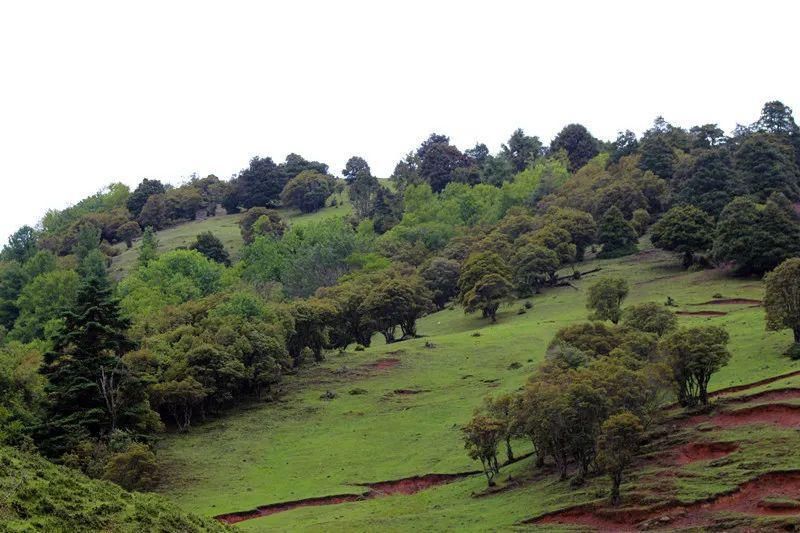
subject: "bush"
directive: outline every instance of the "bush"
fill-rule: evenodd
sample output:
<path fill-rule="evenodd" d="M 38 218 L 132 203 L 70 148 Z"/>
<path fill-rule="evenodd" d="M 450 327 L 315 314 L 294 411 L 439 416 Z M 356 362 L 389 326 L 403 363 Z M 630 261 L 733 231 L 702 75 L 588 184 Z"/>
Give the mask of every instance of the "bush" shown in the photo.
<path fill-rule="evenodd" d="M 157 485 L 159 468 L 154 454 L 147 445 L 140 443 L 133 443 L 124 451 L 111 456 L 105 466 L 103 478 L 116 483 L 128 490 L 150 490 Z"/>
<path fill-rule="evenodd" d="M 786 355 L 787 355 L 793 360 L 800 360 L 800 343 L 795 343 L 787 350 Z"/>

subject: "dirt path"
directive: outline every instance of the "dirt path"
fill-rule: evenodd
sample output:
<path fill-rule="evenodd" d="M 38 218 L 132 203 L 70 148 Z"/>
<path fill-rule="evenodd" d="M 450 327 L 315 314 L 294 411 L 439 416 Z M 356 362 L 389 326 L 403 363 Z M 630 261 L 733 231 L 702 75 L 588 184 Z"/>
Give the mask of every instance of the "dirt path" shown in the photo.
<path fill-rule="evenodd" d="M 678 311 L 674 314 L 681 316 L 724 316 L 728 314 L 725 312 L 715 311 Z"/>
<path fill-rule="evenodd" d="M 694 306 L 713 305 L 750 305 L 755 307 L 762 306 L 762 300 L 739 298 L 731 298 L 729 299 L 716 299 L 690 305 Z"/>

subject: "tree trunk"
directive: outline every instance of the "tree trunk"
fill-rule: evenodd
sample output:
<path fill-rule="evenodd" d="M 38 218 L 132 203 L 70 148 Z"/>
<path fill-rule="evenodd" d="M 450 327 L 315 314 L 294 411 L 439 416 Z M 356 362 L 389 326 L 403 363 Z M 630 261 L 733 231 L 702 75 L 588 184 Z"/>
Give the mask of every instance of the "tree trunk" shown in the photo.
<path fill-rule="evenodd" d="M 611 497 L 611 506 L 617 506 L 621 503 L 620 492 L 621 476 L 621 472 L 614 472 L 611 476 L 612 480 Z"/>
<path fill-rule="evenodd" d="M 512 449 L 510 442 L 511 438 L 507 436 L 505 440 L 506 442 L 507 459 L 509 463 L 513 461 L 514 457 Z"/>
<path fill-rule="evenodd" d="M 684 253 L 682 262 L 685 269 L 688 269 L 693 263 L 693 253 L 689 251 Z"/>
<path fill-rule="evenodd" d="M 797 327 L 793 328 L 794 339 L 795 343 L 800 343 L 800 327 Z"/>

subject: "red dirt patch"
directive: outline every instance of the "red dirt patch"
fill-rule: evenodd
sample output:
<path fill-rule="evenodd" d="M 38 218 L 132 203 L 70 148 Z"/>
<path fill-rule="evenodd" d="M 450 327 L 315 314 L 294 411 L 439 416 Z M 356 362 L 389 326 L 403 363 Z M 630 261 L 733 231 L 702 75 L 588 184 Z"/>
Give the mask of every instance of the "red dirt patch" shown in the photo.
<path fill-rule="evenodd" d="M 728 428 L 751 424 L 769 424 L 787 427 L 800 427 L 800 405 L 778 404 L 770 404 L 758 405 L 733 411 L 721 412 L 711 416 L 705 415 L 698 415 L 690 417 L 682 421 L 681 425 L 685 427 L 706 423 L 721 428 Z"/>
<path fill-rule="evenodd" d="M 459 479 L 480 473 L 479 470 L 454 474 L 429 474 L 394 480 L 371 483 L 357 483 L 356 485 L 366 487 L 368 491 L 358 494 L 344 494 L 311 498 L 265 505 L 249 511 L 229 513 L 216 516 L 217 520 L 227 524 L 233 524 L 247 520 L 266 516 L 302 507 L 330 505 L 359 501 L 398 494 L 409 495 L 416 493 L 434 486 L 450 483 Z"/>
<path fill-rule="evenodd" d="M 727 456 L 735 451 L 739 448 L 738 444 L 731 442 L 713 442 L 711 443 L 692 443 L 685 445 L 678 449 L 675 459 L 676 464 L 683 465 L 698 461 L 703 461 L 716 459 Z"/>
<path fill-rule="evenodd" d="M 400 359 L 394 358 L 383 358 L 372 362 L 364 364 L 363 367 L 364 368 L 371 370 L 381 371 L 388 370 L 396 366 L 400 363 Z"/>
<path fill-rule="evenodd" d="M 715 311 L 678 311 L 674 314 L 684 316 L 724 316 L 728 314 L 725 312 Z"/>
<path fill-rule="evenodd" d="M 739 298 L 731 298 L 729 299 L 718 299 L 710 300 L 705 302 L 694 304 L 690 304 L 695 306 L 708 305 L 745 305 L 747 304 L 755 306 L 762 306 L 762 300 Z"/>
<path fill-rule="evenodd" d="M 759 400 L 759 401 L 772 402 L 786 400 L 796 399 L 800 398 L 800 388 L 790 388 L 783 388 L 768 390 L 753 394 L 729 399 L 725 401 L 741 403 Z"/>
<path fill-rule="evenodd" d="M 754 516 L 777 516 L 800 515 L 800 508 L 795 505 L 800 488 L 800 471 L 787 471 L 767 473 L 744 483 L 731 492 L 709 499 L 686 504 L 676 503 L 650 507 L 632 507 L 615 509 L 595 504 L 578 506 L 527 520 L 523 523 L 543 524 L 584 525 L 600 531 L 628 531 L 638 529 L 668 528 L 672 530 L 683 527 L 699 527 L 712 525 L 716 518 L 715 513 L 737 512 Z"/>
<path fill-rule="evenodd" d="M 709 394 L 709 396 L 714 397 L 731 393 L 750 389 L 775 382 L 784 379 L 800 375 L 800 370 L 796 370 L 791 372 L 771 377 L 747 384 L 734 386 L 720 389 Z"/>

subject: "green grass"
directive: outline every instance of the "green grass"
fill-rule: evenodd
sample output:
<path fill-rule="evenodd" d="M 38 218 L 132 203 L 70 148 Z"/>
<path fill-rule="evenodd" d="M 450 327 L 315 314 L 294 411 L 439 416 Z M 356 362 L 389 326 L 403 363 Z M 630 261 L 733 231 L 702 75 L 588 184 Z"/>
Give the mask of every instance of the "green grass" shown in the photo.
<path fill-rule="evenodd" d="M 190 433 L 165 437 L 159 452 L 171 478 L 162 492 L 186 509 L 210 516 L 249 509 L 265 504 L 363 490 L 352 483 L 388 480 L 428 473 L 458 472 L 480 468 L 464 454 L 458 428 L 487 394 L 518 389 L 543 357 L 546 346 L 558 328 L 586 318 L 585 288 L 600 275 L 623 275 L 632 286 L 627 304 L 673 298 L 679 309 L 700 310 L 694 304 L 710 300 L 716 292 L 728 297 L 762 299 L 761 281 L 731 279 L 715 271 L 683 272 L 673 256 L 651 250 L 632 257 L 586 263 L 581 270 L 602 266 L 602 272 L 584 277 L 571 288 L 550 289 L 531 299 L 535 306 L 525 314 L 517 315 L 521 301 L 503 309 L 495 326 L 458 310 L 446 310 L 424 318 L 418 332 L 428 337 L 390 345 L 376 345 L 365 351 L 330 356 L 328 361 L 287 381 L 287 393 L 279 403 L 255 405 L 193 429 Z M 477 476 L 408 496 L 396 496 L 347 504 L 299 509 L 241 523 L 242 530 L 454 530 L 508 529 L 522 519 L 578 502 L 595 499 L 607 489 L 606 479 L 596 478 L 580 490 L 573 490 L 549 476 L 491 496 L 476 498 L 470 495 L 485 488 L 485 479 Z M 681 324 L 718 324 L 731 333 L 732 362 L 712 378 L 711 389 L 747 383 L 800 368 L 800 364 L 780 355 L 791 340 L 787 333 L 765 332 L 763 309 L 744 306 L 713 306 L 730 314 L 718 317 L 680 317 Z M 402 363 L 391 369 L 370 375 L 355 371 L 364 364 L 385 357 L 398 357 Z M 533 471 L 529 459 L 502 471 L 522 478 Z M 431 391 L 411 396 L 392 395 L 396 388 L 422 388 Z M 338 395 L 332 402 L 319 399 L 329 389 Z M 366 395 L 349 395 L 349 389 L 366 388 Z M 698 491 L 689 486 L 679 494 L 689 497 Z M 521 368 L 509 369 L 511 363 L 521 363 Z M 521 441 L 518 452 L 528 451 Z"/>
<path fill-rule="evenodd" d="M 126 492 L 115 484 L 89 479 L 74 470 L 52 464 L 37 455 L 30 455 L 8 447 L 0 447 L 0 532 L 35 531 L 55 532 L 104 531 L 127 532 L 156 531 L 167 532 L 224 531 L 229 530 L 211 519 L 190 515 L 155 495 Z"/>
<path fill-rule="evenodd" d="M 235 260 L 244 244 L 241 237 L 240 229 L 238 224 L 241 214 L 232 215 L 221 215 L 200 220 L 184 223 L 159 231 L 157 235 L 159 242 L 159 252 L 171 251 L 180 247 L 187 247 L 193 242 L 198 234 L 210 231 L 222 241 L 226 249 Z M 313 213 L 303 214 L 296 210 L 282 209 L 278 210 L 289 225 L 304 224 L 321 220 L 332 217 L 344 217 L 351 213 L 351 205 L 346 202 L 338 207 L 327 207 Z M 113 259 L 110 271 L 112 276 L 117 279 L 121 279 L 135 266 L 139 251 L 141 240 L 136 240 L 130 250 L 123 243 L 116 246 L 122 252 Z"/>

